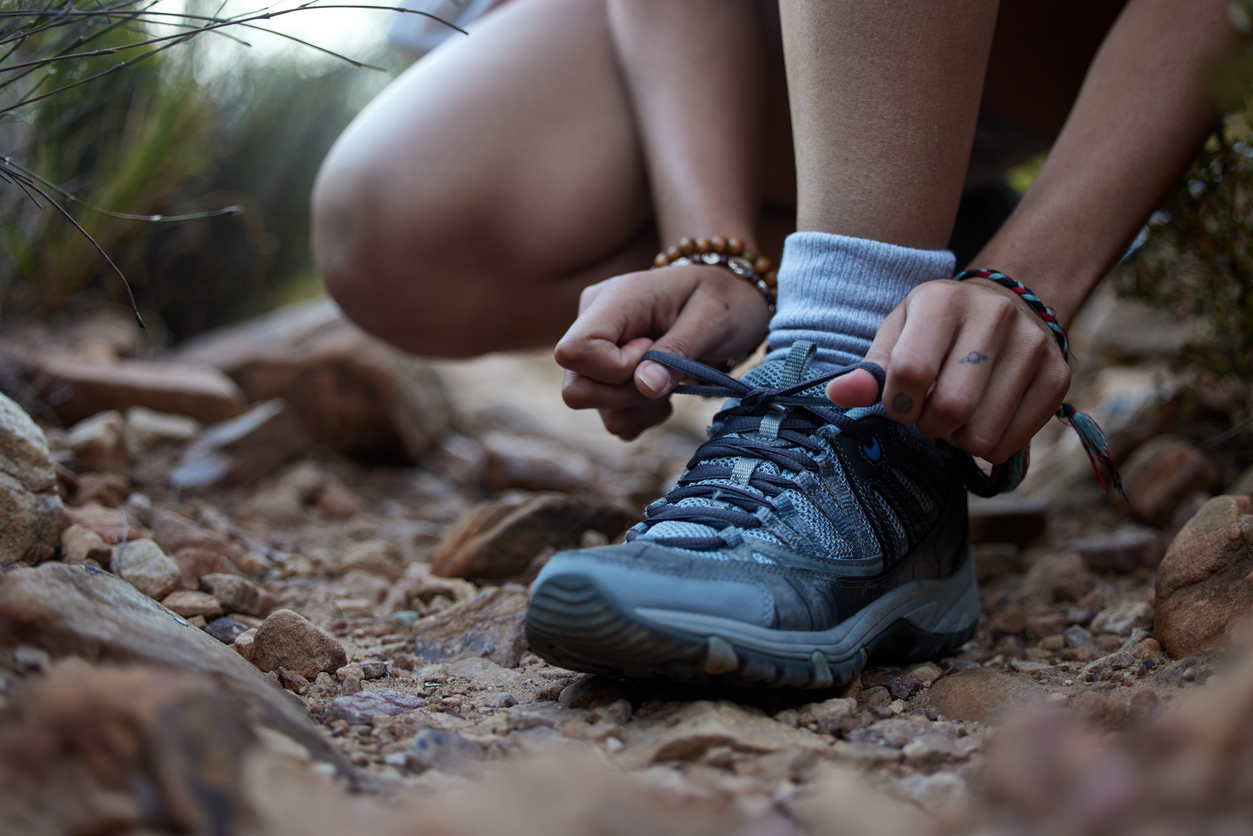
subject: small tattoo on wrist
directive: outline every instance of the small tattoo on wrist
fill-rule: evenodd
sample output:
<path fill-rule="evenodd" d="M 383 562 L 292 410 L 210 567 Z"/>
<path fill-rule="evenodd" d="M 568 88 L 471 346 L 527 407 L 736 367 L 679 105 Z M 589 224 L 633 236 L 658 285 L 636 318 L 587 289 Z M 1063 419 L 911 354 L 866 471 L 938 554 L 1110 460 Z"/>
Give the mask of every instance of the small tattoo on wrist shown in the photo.
<path fill-rule="evenodd" d="M 988 356 L 978 351 L 971 351 L 958 362 L 961 364 L 978 364 L 988 359 Z"/>
<path fill-rule="evenodd" d="M 906 414 L 912 410 L 913 405 L 913 401 L 911 397 L 904 393 L 897 393 L 892 400 L 892 408 L 899 413 Z"/>

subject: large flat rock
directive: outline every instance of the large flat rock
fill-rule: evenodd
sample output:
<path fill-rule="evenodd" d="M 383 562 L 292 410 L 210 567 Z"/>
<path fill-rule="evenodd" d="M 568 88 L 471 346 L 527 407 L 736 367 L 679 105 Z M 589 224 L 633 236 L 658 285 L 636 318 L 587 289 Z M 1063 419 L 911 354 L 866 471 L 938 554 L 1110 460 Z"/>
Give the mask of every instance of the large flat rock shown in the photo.
<path fill-rule="evenodd" d="M 289 736 L 305 747 L 314 758 L 332 764 L 344 775 L 353 773 L 350 766 L 322 735 L 302 705 L 227 646 L 181 619 L 120 579 L 100 570 L 49 562 L 37 568 L 15 567 L 0 574 L 0 645 L 24 644 L 41 648 L 54 657 L 77 656 L 92 661 L 135 662 L 210 675 L 245 702 L 252 721 Z"/>
<path fill-rule="evenodd" d="M 137 360 L 122 360 L 108 364 L 91 363 L 64 357 L 48 357 L 37 363 L 37 384 L 40 395 L 64 421 L 75 422 L 108 410 L 124 411 L 138 405 L 158 412 L 189 416 L 204 424 L 220 422 L 238 415 L 246 408 L 243 394 L 231 379 L 209 365 L 192 363 Z"/>

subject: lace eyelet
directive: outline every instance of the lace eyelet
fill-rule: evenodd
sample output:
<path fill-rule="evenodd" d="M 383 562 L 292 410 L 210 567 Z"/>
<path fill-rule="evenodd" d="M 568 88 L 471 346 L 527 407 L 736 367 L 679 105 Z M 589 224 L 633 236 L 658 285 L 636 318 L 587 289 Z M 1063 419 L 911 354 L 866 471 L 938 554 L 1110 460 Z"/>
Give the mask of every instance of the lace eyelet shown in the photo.
<path fill-rule="evenodd" d="M 877 437 L 871 435 L 871 440 L 869 444 L 863 444 L 863 451 L 869 460 L 877 463 L 882 457 L 882 450 Z"/>

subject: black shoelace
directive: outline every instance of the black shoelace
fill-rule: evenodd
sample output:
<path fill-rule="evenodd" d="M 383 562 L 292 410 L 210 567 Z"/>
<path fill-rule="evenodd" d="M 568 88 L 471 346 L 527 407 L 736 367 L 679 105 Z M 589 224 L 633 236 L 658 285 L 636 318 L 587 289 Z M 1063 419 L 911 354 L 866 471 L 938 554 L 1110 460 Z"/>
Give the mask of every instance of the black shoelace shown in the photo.
<path fill-rule="evenodd" d="M 711 439 L 700 447 L 688 462 L 684 475 L 667 495 L 665 504 L 650 510 L 644 525 L 650 526 L 667 520 L 707 525 L 719 531 L 729 527 L 752 529 L 764 526 L 758 509 L 771 507 L 770 500 L 796 485 L 784 475 L 758 472 L 756 463 L 741 484 L 732 483 L 736 468 L 707 462 L 727 458 L 775 462 L 780 470 L 798 474 L 804 471 L 819 472 L 817 459 L 826 449 L 811 437 L 820 428 L 829 424 L 867 446 L 878 445 L 868 429 L 821 395 L 801 395 L 804 391 L 861 368 L 875 376 L 881 396 L 886 377 L 878 364 L 862 361 L 784 388 L 754 386 L 698 362 L 652 350 L 643 357 L 693 377 L 704 385 L 680 385 L 675 393 L 739 399 L 737 404 L 715 415 Z M 725 547 L 722 537 L 656 537 L 649 540 L 665 546 L 702 550 Z M 720 502 L 735 507 L 703 506 L 679 507 L 676 503 L 693 497 Z M 744 434 L 761 434 L 764 422 L 773 415 L 768 439 L 735 437 Z M 627 540 L 636 539 L 642 532 L 628 531 Z"/>

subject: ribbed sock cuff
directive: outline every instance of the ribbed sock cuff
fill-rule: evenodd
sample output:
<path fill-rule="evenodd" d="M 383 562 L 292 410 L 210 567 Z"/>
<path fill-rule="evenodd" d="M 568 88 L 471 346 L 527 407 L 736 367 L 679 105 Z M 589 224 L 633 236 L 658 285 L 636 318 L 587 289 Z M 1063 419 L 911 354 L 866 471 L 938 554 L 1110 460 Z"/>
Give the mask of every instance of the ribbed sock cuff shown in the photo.
<path fill-rule="evenodd" d="M 953 277 L 956 264 L 954 255 L 946 250 L 920 250 L 870 240 L 817 232 L 797 232 L 787 237 L 778 276 L 778 306 L 770 324 L 768 361 L 783 359 L 793 342 L 804 338 L 818 347 L 815 365 L 842 366 L 862 360 L 868 352 L 880 323 L 915 287 L 926 281 Z"/>

